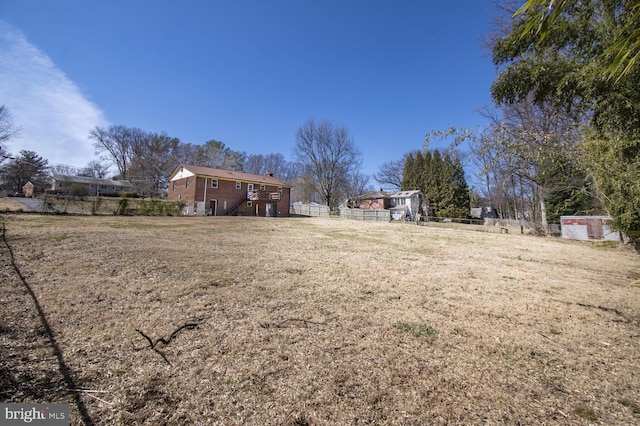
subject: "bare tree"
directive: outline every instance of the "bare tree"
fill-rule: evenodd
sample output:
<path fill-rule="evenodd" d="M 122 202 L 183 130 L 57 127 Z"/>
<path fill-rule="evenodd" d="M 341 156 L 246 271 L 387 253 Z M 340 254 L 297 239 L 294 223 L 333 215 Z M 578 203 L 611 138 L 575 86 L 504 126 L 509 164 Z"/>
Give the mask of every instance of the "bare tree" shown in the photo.
<path fill-rule="evenodd" d="M 80 171 L 79 175 L 82 176 L 92 177 L 99 178 L 105 178 L 108 176 L 110 168 L 109 165 L 104 162 L 97 160 L 92 160 Z"/>
<path fill-rule="evenodd" d="M 187 143 L 182 145 L 180 151 L 180 160 L 186 163 L 200 166 L 238 171 L 242 170 L 245 154 L 233 150 L 226 146 L 223 142 L 212 139 L 201 145 Z"/>
<path fill-rule="evenodd" d="M 131 164 L 130 171 L 132 183 L 136 188 L 139 193 L 153 197 L 161 195 L 167 184 L 166 179 L 176 165 L 178 158 L 180 142 L 178 138 L 174 138 L 164 134 L 146 133 L 143 137 L 136 141 L 131 150 Z"/>
<path fill-rule="evenodd" d="M 0 108 L 0 163 L 7 159 L 11 158 L 7 150 L 5 143 L 13 137 L 17 136 L 20 132 L 20 128 L 15 125 L 11 114 L 9 110 L 6 106 L 2 105 Z"/>
<path fill-rule="evenodd" d="M 71 166 L 67 165 L 57 164 L 58 165 L 53 165 L 49 167 L 50 171 L 52 175 L 61 175 L 74 176 L 78 174 L 78 168 Z"/>
<path fill-rule="evenodd" d="M 98 127 L 91 131 L 90 138 L 95 141 L 94 146 L 98 154 L 107 153 L 106 158 L 110 160 L 117 168 L 121 179 L 129 179 L 129 170 L 133 153 L 133 148 L 145 137 L 145 133 L 141 130 L 136 128 L 130 128 L 120 125 L 115 125 L 105 129 Z"/>
<path fill-rule="evenodd" d="M 546 233 L 548 229 L 548 208 L 547 201 L 551 193 L 562 189 L 577 190 L 584 182 L 584 177 L 577 169 L 578 147 L 581 140 L 579 120 L 548 103 L 536 104 L 531 97 L 520 101 L 501 106 L 499 111 L 484 111 L 485 116 L 490 119 L 490 127 L 483 135 L 475 140 L 473 146 L 474 158 L 479 161 L 489 195 L 494 199 L 510 199 L 511 208 L 515 211 L 518 218 L 526 217 L 539 223 L 542 231 Z"/>
<path fill-rule="evenodd" d="M 373 179 L 385 190 L 398 191 L 402 188 L 402 183 L 404 170 L 404 166 L 407 156 L 405 155 L 401 159 L 393 161 L 388 161 L 381 165 L 378 172 L 374 174 Z"/>
<path fill-rule="evenodd" d="M 343 199 L 351 199 L 363 194 L 367 192 L 373 191 L 374 189 L 370 182 L 370 176 L 359 172 L 354 172 L 347 176 L 345 191 L 343 195 Z"/>
<path fill-rule="evenodd" d="M 242 170 L 245 172 L 259 175 L 263 175 L 268 173 L 287 182 L 291 182 L 299 175 L 298 171 L 299 167 L 295 162 L 287 161 L 283 155 L 279 153 L 271 153 L 269 154 L 253 154 L 245 155 Z"/>
<path fill-rule="evenodd" d="M 305 174 L 313 179 L 317 191 L 322 197 L 324 204 L 334 208 L 336 202 L 335 197 L 340 190 L 344 190 L 349 175 L 358 170 L 361 163 L 360 155 L 355 146 L 352 135 L 346 126 L 334 123 L 330 119 L 317 123 L 312 119 L 310 119 L 296 131 L 296 144 L 294 150 L 296 157 L 302 166 Z"/>
<path fill-rule="evenodd" d="M 17 135 L 21 129 L 14 124 L 12 115 L 8 108 L 3 104 L 0 108 L 0 143 L 3 143 L 7 141 L 11 138 L 17 136 Z"/>
<path fill-rule="evenodd" d="M 243 165 L 243 171 L 247 173 L 256 174 L 263 174 L 266 168 L 265 165 L 265 159 L 263 154 L 250 154 L 245 156 L 245 159 Z"/>

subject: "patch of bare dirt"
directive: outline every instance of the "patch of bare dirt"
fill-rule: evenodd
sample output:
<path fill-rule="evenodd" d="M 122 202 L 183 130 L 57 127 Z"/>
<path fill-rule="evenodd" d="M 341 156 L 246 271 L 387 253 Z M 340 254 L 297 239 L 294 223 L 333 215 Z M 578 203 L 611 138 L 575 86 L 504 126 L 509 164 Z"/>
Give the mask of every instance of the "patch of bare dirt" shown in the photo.
<path fill-rule="evenodd" d="M 329 219 L 77 217 L 6 216 L 6 239 L 14 251 L 16 264 L 39 301 L 78 392 L 71 392 L 27 290 L 2 249 L 0 300 L 4 312 L 0 321 L 0 394 L 4 402 L 39 401 L 71 403 L 74 424 L 81 424 L 78 398 L 95 424 L 514 424 L 633 424 L 640 420 L 640 287 L 627 285 L 640 278 L 638 255 L 633 251 L 540 237 L 487 233 L 410 225 L 354 222 Z"/>

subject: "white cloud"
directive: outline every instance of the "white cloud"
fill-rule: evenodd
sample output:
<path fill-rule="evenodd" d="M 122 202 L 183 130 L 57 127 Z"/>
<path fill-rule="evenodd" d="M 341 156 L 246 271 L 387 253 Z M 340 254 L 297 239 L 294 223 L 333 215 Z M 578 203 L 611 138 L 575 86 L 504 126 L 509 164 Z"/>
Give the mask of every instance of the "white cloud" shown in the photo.
<path fill-rule="evenodd" d="M 88 139 L 90 131 L 97 126 L 105 127 L 109 124 L 103 112 L 85 97 L 77 85 L 58 69 L 50 58 L 27 40 L 20 32 L 7 23 L 0 21 L 0 105 L 4 105 L 10 110 L 15 124 L 21 128 L 19 136 L 10 140 L 7 144 L 7 149 L 15 155 L 21 150 L 34 151 L 52 164 L 61 164 L 81 167 L 96 158 L 92 142 Z"/>

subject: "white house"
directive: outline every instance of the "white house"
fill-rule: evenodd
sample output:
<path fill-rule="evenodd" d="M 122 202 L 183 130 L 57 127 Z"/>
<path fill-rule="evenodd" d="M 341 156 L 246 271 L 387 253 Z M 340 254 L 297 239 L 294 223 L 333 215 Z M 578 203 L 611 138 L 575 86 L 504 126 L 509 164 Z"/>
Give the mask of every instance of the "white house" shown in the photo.
<path fill-rule="evenodd" d="M 114 180 L 80 176 L 56 175 L 53 178 L 50 192 L 61 194 L 69 194 L 72 189 L 81 188 L 86 190 L 88 195 L 110 195 L 133 192 L 133 186 L 129 181 L 123 180 Z"/>
<path fill-rule="evenodd" d="M 424 207 L 425 201 L 423 193 L 419 190 L 414 190 L 410 191 L 401 191 L 389 194 L 390 203 L 389 208 L 394 219 L 400 219 L 402 214 L 407 218 L 414 221 L 416 214 L 420 213 L 424 214 L 425 206 Z"/>

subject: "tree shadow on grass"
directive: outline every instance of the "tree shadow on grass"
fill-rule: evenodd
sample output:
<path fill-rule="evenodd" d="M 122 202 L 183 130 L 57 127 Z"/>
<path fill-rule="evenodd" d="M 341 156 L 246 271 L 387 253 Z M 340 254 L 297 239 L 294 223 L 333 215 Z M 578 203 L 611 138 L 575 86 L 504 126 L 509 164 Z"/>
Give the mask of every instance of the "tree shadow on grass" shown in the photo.
<path fill-rule="evenodd" d="M 36 371 L 16 368 L 29 359 L 23 353 L 20 360 L 17 353 L 12 356 L 3 356 L 0 365 L 0 383 L 3 390 L 0 394 L 2 400 L 27 399 L 41 399 L 56 393 L 66 386 L 67 391 L 73 394 L 75 404 L 85 425 L 91 425 L 93 422 L 79 393 L 69 367 L 66 363 L 61 349 L 56 340 L 54 333 L 34 291 L 27 281 L 16 263 L 14 252 L 6 237 L 6 227 L 2 222 L 1 234 L 2 240 L 8 252 L 11 268 L 17 276 L 25 289 L 30 296 L 49 344 L 53 350 L 58 366 L 58 374 L 48 371 L 40 371 L 40 377 L 34 378 Z M 2 336 L 4 340 L 12 337 L 19 347 L 24 347 L 30 345 L 20 338 L 28 337 L 16 332 L 11 336 Z M 0 326 L 0 331 L 3 335 L 7 332 L 11 333 L 11 327 Z"/>

